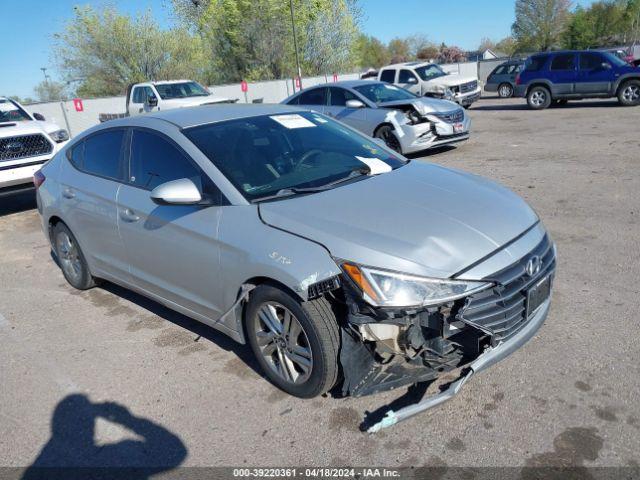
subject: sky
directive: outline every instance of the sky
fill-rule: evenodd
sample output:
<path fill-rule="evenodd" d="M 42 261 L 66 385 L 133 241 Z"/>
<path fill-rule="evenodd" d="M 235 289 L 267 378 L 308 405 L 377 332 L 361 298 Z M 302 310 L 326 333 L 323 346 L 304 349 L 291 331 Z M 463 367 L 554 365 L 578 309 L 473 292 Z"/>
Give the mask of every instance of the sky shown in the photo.
<path fill-rule="evenodd" d="M 73 7 L 77 4 L 98 6 L 113 4 L 120 12 L 132 15 L 151 9 L 160 26 L 171 27 L 172 21 L 169 0 L 0 0 L 4 39 L 0 53 L 0 95 L 17 95 L 21 97 L 34 97 L 34 88 L 44 77 L 40 67 L 46 67 L 48 75 L 54 80 L 60 79 L 52 55 L 53 34 L 63 30 L 65 23 L 73 18 Z M 453 2 L 445 0 L 360 0 L 364 16 L 361 28 L 367 35 L 373 35 L 386 42 L 395 37 L 419 33 L 426 35 L 431 41 L 457 45 L 465 50 L 475 50 L 483 37 L 499 40 L 509 35 L 514 18 L 514 0 L 460 0 Z M 580 0 L 573 3 L 589 4 L 591 0 Z"/>

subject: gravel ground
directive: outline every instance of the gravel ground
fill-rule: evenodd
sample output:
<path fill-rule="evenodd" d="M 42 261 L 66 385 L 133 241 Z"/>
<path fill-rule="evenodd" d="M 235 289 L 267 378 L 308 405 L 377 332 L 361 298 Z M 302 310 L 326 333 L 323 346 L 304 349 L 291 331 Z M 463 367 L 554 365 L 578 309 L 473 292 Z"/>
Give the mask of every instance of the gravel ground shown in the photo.
<path fill-rule="evenodd" d="M 395 405 L 412 399 L 404 390 L 356 399 L 319 398 L 304 401 L 287 396 L 262 379 L 248 350 L 209 328 L 112 284 L 81 293 L 68 286 L 52 260 L 30 194 L 0 201 L 0 466 L 26 466 L 51 462 L 64 465 L 70 458 L 84 465 L 139 464 L 198 466 L 369 465 L 398 466 L 637 466 L 640 461 L 640 392 L 638 308 L 640 269 L 640 163 L 639 108 L 620 108 L 612 101 L 578 102 L 540 112 L 526 110 L 523 101 L 487 98 L 471 108 L 473 137 L 467 143 L 420 159 L 480 174 L 505 184 L 527 199 L 540 215 L 558 245 L 559 263 L 551 312 L 544 327 L 532 341 L 509 358 L 475 378 L 449 403 L 373 436 L 358 429 L 363 416 L 399 398 Z"/>

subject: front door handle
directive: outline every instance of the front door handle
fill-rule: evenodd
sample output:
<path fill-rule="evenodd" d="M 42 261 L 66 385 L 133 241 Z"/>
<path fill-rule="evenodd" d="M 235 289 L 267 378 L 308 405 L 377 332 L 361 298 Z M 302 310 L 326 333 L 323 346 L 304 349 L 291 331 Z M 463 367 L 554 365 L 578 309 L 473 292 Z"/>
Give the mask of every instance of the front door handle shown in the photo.
<path fill-rule="evenodd" d="M 121 219 L 127 222 L 136 222 L 141 219 L 138 215 L 136 215 L 134 211 L 128 208 L 127 208 L 123 210 L 122 210 L 120 214 Z"/>
<path fill-rule="evenodd" d="M 64 188 L 62 193 L 63 197 L 69 199 L 73 199 L 75 196 L 75 194 L 72 189 L 67 187 L 68 188 Z"/>

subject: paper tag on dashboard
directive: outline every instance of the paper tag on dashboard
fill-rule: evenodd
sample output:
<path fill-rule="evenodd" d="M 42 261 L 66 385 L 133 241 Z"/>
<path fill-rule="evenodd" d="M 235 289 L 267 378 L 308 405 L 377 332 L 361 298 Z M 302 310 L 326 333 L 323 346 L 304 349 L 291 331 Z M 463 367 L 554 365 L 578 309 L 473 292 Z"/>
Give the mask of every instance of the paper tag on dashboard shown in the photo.
<path fill-rule="evenodd" d="M 369 175 L 375 175 L 389 172 L 392 170 L 391 166 L 381 160 L 377 158 L 371 158 L 356 156 L 356 158 L 367 165 L 370 169 Z"/>
<path fill-rule="evenodd" d="M 287 114 L 283 115 L 270 116 L 270 118 L 274 120 L 289 129 L 303 128 L 312 127 L 316 127 L 316 125 L 310 121 L 300 115 L 296 114 Z"/>

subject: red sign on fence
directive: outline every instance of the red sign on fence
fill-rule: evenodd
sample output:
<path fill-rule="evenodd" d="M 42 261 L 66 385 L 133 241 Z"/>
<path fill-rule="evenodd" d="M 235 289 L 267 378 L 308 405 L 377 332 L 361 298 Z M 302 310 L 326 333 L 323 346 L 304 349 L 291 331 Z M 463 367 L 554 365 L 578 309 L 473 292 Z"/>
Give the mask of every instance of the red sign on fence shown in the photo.
<path fill-rule="evenodd" d="M 333 82 L 337 82 L 338 81 L 338 77 L 337 73 L 334 73 L 333 76 Z"/>
<path fill-rule="evenodd" d="M 295 77 L 295 84 L 296 88 L 300 89 L 301 87 L 301 80 L 299 76 Z"/>
<path fill-rule="evenodd" d="M 246 81 L 244 80 L 242 80 L 241 83 L 241 91 L 246 93 L 248 90 L 248 85 Z"/>
<path fill-rule="evenodd" d="M 79 98 L 74 98 L 73 101 L 75 109 L 78 112 L 83 112 L 83 104 L 81 99 Z"/>

